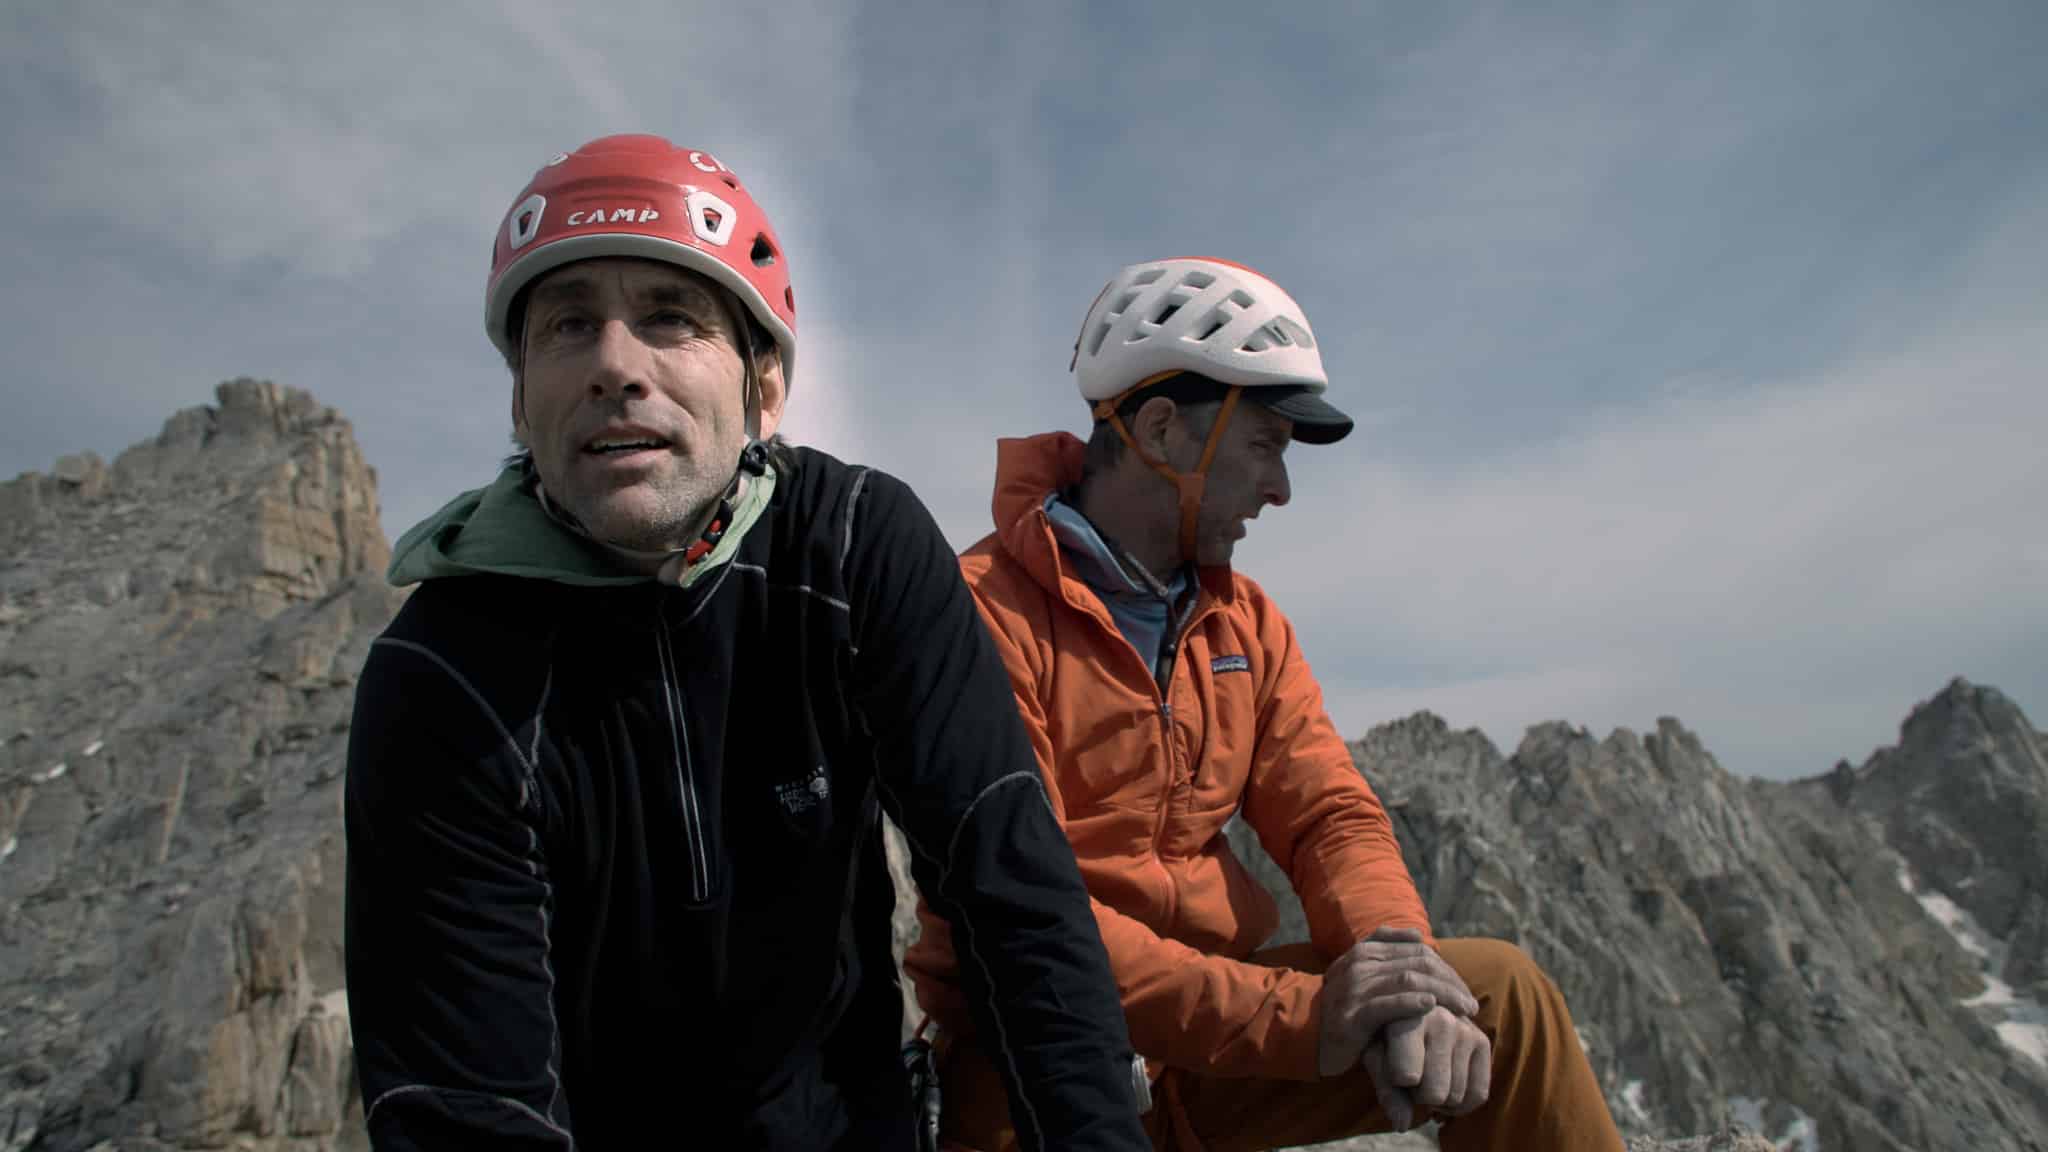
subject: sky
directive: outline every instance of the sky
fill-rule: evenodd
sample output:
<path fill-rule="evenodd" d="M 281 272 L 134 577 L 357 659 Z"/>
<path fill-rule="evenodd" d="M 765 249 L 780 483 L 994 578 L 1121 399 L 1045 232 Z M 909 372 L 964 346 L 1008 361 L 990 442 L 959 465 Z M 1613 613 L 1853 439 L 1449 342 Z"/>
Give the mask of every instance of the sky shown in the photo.
<path fill-rule="evenodd" d="M 348 417 L 380 479 L 384 528 L 392 538 L 459 491 L 486 483 L 509 444 L 509 381 L 481 329 L 492 232 L 526 180 L 551 155 L 610 132 L 651 132 L 723 159 L 774 219 L 796 283 L 800 356 L 785 432 L 908 480 L 962 549 L 986 532 L 996 439 L 1087 425 L 1067 359 L 1085 307 L 1121 264 L 1172 255 L 1218 255 L 1260 267 L 1303 304 L 1356 433 L 1338 446 L 1292 450 L 1293 501 L 1256 521 L 1237 561 L 1287 612 L 1347 736 L 1424 708 L 1512 750 L 1529 724 L 1560 718 L 1600 734 L 1678 716 L 1732 772 L 1786 778 L 1863 760 L 1953 676 L 1998 686 L 2048 727 L 2048 67 L 2048 9 L 2034 3 L 1589 4 L 699 3 L 77 3 L 0 6 L 0 251 L 12 273 L 0 285 L 0 478 L 88 449 L 109 459 L 237 375 L 304 388 Z"/>

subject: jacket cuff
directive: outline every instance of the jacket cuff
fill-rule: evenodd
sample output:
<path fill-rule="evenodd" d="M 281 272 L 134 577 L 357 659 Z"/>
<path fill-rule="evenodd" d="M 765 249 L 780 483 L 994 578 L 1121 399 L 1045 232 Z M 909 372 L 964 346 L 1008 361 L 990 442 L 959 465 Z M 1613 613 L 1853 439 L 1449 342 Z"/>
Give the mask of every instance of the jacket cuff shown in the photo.
<path fill-rule="evenodd" d="M 1314 1082 L 1322 1078 L 1319 1065 L 1322 1010 L 1323 976 L 1313 973 L 1300 973 L 1296 989 L 1289 989 L 1289 995 L 1302 997 L 1299 1011 L 1283 1014 L 1283 1018 L 1302 1021 L 1301 1025 L 1276 1027 L 1269 1036 L 1271 1075 L 1277 1079 Z"/>

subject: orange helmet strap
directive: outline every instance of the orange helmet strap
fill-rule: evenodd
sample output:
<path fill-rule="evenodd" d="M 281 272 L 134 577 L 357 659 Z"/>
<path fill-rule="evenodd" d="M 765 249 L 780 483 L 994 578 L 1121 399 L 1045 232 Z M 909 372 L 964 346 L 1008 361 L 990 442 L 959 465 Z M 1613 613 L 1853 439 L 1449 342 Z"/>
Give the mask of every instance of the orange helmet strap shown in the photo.
<path fill-rule="evenodd" d="M 1093 411 L 1096 418 L 1110 422 L 1126 445 L 1140 459 L 1177 488 L 1180 514 L 1179 541 L 1183 562 L 1195 563 L 1198 519 L 1207 472 L 1242 391 L 1242 386 L 1232 386 L 1223 399 L 1218 415 L 1209 432 L 1196 471 L 1186 474 L 1177 472 L 1163 460 L 1152 456 L 1139 446 L 1116 409 L 1130 394 L 1155 382 L 1157 377 L 1144 380 L 1115 397 L 1097 403 Z"/>

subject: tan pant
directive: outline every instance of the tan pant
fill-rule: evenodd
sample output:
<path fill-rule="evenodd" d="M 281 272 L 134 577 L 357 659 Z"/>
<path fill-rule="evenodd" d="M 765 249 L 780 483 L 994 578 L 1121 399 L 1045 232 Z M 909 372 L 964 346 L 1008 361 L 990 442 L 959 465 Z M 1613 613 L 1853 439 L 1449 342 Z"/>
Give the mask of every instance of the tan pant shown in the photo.
<path fill-rule="evenodd" d="M 1440 951 L 1480 1002 L 1476 1021 L 1492 1042 L 1493 1062 L 1488 1102 L 1473 1114 L 1443 1120 L 1438 1139 L 1446 1152 L 1516 1149 L 1528 1152 L 1621 1152 L 1623 1145 L 1575 1032 L 1567 1006 L 1555 985 L 1523 951 L 1502 941 L 1476 938 L 1439 940 Z M 1155 1148 L 1165 1152 L 1243 1152 L 1323 1142 L 1390 1130 L 1364 1069 L 1314 1082 L 1212 1077 L 1169 1067 L 1153 1087 L 1154 1106 L 1143 1118 Z M 949 1149 L 1012 1152 L 1019 1147 L 1008 1120 L 1007 1102 L 995 1070 L 972 1036 L 941 1039 L 942 1145 Z M 1325 966 L 1308 944 L 1260 952 L 1251 962 L 1318 972 Z"/>

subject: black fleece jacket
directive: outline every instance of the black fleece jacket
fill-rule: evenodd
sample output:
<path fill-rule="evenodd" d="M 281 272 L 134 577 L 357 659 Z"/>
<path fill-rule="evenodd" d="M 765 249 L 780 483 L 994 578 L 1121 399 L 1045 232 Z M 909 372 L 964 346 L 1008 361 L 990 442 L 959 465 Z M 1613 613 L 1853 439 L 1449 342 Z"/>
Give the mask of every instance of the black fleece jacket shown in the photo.
<path fill-rule="evenodd" d="M 605 588 L 491 574 L 427 580 L 374 645 L 358 688 L 348 761 L 346 947 L 352 1031 L 371 1138 L 377 1149 L 690 1147 L 789 1150 L 910 1148 L 911 1114 L 898 1050 L 900 995 L 890 952 L 890 905 L 878 810 L 906 831 L 919 890 L 952 922 L 981 1035 L 993 1038 L 1026 1148 L 1142 1149 L 1121 1006 L 1073 856 L 1049 807 L 1000 663 L 942 534 L 905 485 L 800 448 L 780 453 L 775 495 L 728 562 L 690 589 L 648 583 Z"/>

